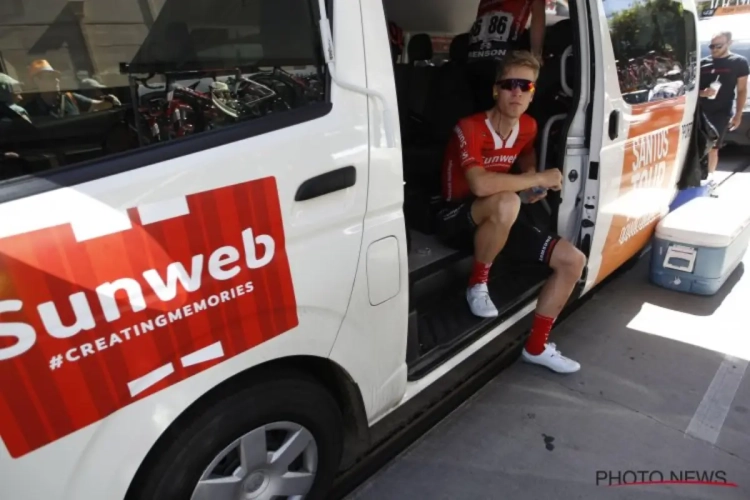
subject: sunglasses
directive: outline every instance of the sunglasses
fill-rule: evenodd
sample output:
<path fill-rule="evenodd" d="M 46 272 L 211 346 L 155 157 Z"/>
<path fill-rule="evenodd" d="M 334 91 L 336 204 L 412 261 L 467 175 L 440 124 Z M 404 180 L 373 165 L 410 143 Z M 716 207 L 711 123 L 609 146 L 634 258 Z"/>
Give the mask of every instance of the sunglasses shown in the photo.
<path fill-rule="evenodd" d="M 504 79 L 496 81 L 496 85 L 500 87 L 501 89 L 510 91 L 515 89 L 519 89 L 523 92 L 535 92 L 535 83 L 529 80 L 523 79 Z"/>
<path fill-rule="evenodd" d="M 725 44 L 711 44 L 707 47 L 712 50 L 716 49 L 720 49 L 724 47 Z"/>

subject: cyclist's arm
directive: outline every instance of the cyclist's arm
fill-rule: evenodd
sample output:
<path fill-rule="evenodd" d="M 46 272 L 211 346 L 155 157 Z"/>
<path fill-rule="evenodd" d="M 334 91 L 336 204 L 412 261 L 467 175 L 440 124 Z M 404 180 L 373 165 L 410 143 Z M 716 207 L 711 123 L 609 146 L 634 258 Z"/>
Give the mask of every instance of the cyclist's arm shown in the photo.
<path fill-rule="evenodd" d="M 537 156 L 535 150 L 532 148 L 527 150 L 522 151 L 517 160 L 518 167 L 522 173 L 532 173 L 537 171 Z"/>
<path fill-rule="evenodd" d="M 483 167 L 476 165 L 467 169 L 465 174 L 471 191 L 476 196 L 480 198 L 490 196 L 502 192 L 520 192 L 538 186 L 542 183 L 537 172 L 527 172 L 520 174 L 497 173 L 488 171 Z"/>
<path fill-rule="evenodd" d="M 546 28 L 546 13 L 545 0 L 534 0 L 532 5 L 530 33 L 530 38 L 531 52 L 542 62 L 543 50 L 544 36 Z"/>

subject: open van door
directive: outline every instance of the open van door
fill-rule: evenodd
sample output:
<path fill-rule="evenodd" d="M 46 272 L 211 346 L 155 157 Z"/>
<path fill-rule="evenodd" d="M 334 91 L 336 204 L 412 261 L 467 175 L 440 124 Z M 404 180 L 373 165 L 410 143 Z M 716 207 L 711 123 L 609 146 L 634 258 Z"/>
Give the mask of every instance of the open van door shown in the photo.
<path fill-rule="evenodd" d="M 586 197 L 589 220 L 595 224 L 583 224 L 592 228 L 589 262 L 586 289 L 590 289 L 645 247 L 660 218 L 668 212 L 687 153 L 691 127 L 698 97 L 697 74 L 698 47 L 696 34 L 697 18 L 692 0 L 661 0 L 632 4 L 601 0 L 591 4 L 595 47 L 596 84 L 592 117 L 591 162 Z"/>

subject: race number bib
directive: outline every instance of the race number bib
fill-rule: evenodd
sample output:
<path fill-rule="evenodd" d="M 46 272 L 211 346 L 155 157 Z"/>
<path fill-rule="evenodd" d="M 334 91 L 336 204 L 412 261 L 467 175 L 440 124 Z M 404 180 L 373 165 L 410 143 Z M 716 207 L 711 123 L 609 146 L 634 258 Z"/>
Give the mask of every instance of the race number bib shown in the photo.
<path fill-rule="evenodd" d="M 507 42 L 511 34 L 514 18 L 512 14 L 505 12 L 491 12 L 477 19 L 474 24 L 471 33 L 471 43 L 484 42 Z"/>

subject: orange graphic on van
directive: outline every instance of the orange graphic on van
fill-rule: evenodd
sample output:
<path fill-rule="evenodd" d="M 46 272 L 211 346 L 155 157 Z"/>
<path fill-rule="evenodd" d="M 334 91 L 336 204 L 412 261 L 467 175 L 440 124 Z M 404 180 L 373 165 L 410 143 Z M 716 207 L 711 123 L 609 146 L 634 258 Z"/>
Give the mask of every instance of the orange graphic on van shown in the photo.
<path fill-rule="evenodd" d="M 747 0 L 711 0 L 707 1 L 697 2 L 697 10 L 701 19 L 712 17 L 733 15 L 750 13 L 750 4 L 748 4 Z"/>
<path fill-rule="evenodd" d="M 96 422 L 128 405 L 186 379 L 298 326 L 296 302 L 285 245 L 284 234 L 275 178 L 266 178 L 133 208 L 128 211 L 94 215 L 89 219 L 0 239 L 0 435 L 13 457 L 19 457 Z"/>
<path fill-rule="evenodd" d="M 602 254 L 602 260 L 596 282 L 600 282 L 645 246 L 670 199 L 677 160 L 677 153 L 680 140 L 680 129 L 686 106 L 686 100 L 684 96 L 678 98 L 633 106 L 631 123 L 626 144 L 618 197 L 606 206 L 600 207 L 605 213 L 610 212 L 613 216 Z"/>

